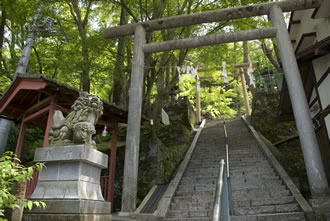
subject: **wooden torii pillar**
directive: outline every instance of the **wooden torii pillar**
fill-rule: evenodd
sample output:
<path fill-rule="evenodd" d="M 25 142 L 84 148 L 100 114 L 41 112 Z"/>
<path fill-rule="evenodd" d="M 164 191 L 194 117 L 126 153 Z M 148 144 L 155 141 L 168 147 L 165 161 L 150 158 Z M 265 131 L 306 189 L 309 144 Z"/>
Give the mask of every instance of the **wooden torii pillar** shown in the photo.
<path fill-rule="evenodd" d="M 245 63 L 241 64 L 238 64 L 234 65 L 234 68 L 240 69 L 239 70 L 241 81 L 242 87 L 242 91 L 244 98 L 245 111 L 247 116 L 249 116 L 251 114 L 250 107 L 249 103 L 247 90 L 246 85 L 246 81 L 244 73 L 244 69 L 248 69 L 249 67 L 249 63 Z M 251 64 L 254 67 L 258 65 L 257 61 Z"/>

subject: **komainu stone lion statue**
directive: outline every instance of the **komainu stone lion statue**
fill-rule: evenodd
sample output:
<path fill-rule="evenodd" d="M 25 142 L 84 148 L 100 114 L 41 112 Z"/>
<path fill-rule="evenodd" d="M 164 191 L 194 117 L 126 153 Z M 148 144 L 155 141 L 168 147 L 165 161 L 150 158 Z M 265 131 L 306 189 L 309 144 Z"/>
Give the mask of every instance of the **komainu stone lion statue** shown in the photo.
<path fill-rule="evenodd" d="M 95 125 L 98 119 L 103 113 L 103 104 L 100 98 L 96 95 L 91 95 L 86 92 L 81 92 L 79 97 L 74 103 L 71 107 L 72 111 L 64 118 L 62 111 L 56 110 L 53 119 L 54 123 L 50 130 L 49 135 L 49 141 L 50 145 L 55 146 L 60 146 L 74 144 L 85 144 L 90 147 L 95 148 L 95 143 L 92 139 L 92 135 L 96 133 L 95 129 Z"/>

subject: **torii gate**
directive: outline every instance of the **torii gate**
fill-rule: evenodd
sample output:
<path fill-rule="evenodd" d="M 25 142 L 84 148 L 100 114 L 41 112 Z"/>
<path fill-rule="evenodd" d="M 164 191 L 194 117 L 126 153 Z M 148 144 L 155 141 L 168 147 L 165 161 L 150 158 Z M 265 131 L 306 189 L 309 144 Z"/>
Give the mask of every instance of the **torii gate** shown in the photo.
<path fill-rule="evenodd" d="M 241 64 L 236 64 L 235 63 L 234 68 L 239 69 L 239 73 L 237 74 L 228 74 L 228 77 L 240 76 L 241 80 L 242 88 L 242 92 L 244 99 L 245 111 L 247 116 L 251 115 L 250 114 L 250 108 L 248 100 L 248 94 L 246 86 L 246 82 L 243 70 L 249 68 L 250 63 L 245 63 Z M 200 93 L 197 89 L 197 86 L 196 89 L 196 116 L 199 123 L 201 121 L 201 117 L 200 98 Z M 199 85 L 199 81 L 203 80 L 210 79 L 218 78 L 222 78 L 225 77 L 221 75 L 221 76 L 216 77 L 211 76 L 207 77 L 200 77 L 200 80 L 198 80 L 196 77 L 196 87 L 198 83 Z M 204 72 L 211 71 L 208 69 L 198 69 L 198 73 L 200 72 Z M 256 62 L 255 62 L 251 64 L 254 67 L 258 65 L 260 63 Z M 218 71 L 222 69 L 221 68 L 218 67 L 214 70 Z"/>
<path fill-rule="evenodd" d="M 203 46 L 243 41 L 276 37 L 284 72 L 292 103 L 293 110 L 304 156 L 307 173 L 312 194 L 314 198 L 322 197 L 328 194 L 328 185 L 326 176 L 324 171 L 316 138 L 298 67 L 284 19 L 283 12 L 286 12 L 320 7 L 323 1 L 321 0 L 287 0 L 287 1 L 267 3 L 222 9 L 193 14 L 169 17 L 116 27 L 110 28 L 104 30 L 104 36 L 106 39 L 135 34 L 135 38 L 132 71 L 129 104 L 128 125 L 127 129 L 125 159 L 122 201 L 122 212 L 133 212 L 136 207 L 138 168 L 140 130 L 144 68 L 144 57 L 145 53 L 150 53 L 180 49 L 193 48 Z M 217 34 L 193 38 L 146 44 L 146 31 L 148 32 L 192 25 L 257 16 L 269 15 L 273 26 L 272 28 L 259 29 L 221 34 Z"/>

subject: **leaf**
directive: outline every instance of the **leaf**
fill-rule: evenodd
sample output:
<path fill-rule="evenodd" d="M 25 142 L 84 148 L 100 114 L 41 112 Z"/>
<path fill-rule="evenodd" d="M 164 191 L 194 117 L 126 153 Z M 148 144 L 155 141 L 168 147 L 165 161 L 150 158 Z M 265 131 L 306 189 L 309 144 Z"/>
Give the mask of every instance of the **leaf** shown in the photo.
<path fill-rule="evenodd" d="M 32 210 L 33 204 L 33 202 L 29 200 L 27 203 L 27 206 L 29 210 Z"/>
<path fill-rule="evenodd" d="M 46 203 L 41 201 L 40 202 L 43 208 L 46 208 Z"/>

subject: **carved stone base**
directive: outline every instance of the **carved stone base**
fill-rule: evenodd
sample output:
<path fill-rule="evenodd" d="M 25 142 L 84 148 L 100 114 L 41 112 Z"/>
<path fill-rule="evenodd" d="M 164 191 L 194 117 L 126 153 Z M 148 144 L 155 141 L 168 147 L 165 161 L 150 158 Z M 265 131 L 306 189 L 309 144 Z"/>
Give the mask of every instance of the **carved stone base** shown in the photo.
<path fill-rule="evenodd" d="M 37 149 L 35 153 L 35 162 L 45 162 L 46 166 L 39 175 L 37 186 L 30 199 L 46 202 L 46 208 L 34 208 L 30 211 L 26 210 L 24 212 L 23 220 L 30 221 L 77 221 L 86 221 L 111 220 L 111 203 L 105 202 L 101 192 L 100 183 L 100 177 L 101 169 L 106 168 L 108 163 L 107 155 L 85 145 L 71 145 L 69 146 L 42 148 Z"/>
<path fill-rule="evenodd" d="M 38 207 L 40 208 L 35 208 L 31 211 L 26 210 L 24 214 L 28 214 L 33 213 L 33 214 L 40 213 L 63 214 L 111 214 L 111 203 L 107 202 L 96 201 L 86 200 L 44 200 L 42 201 L 46 203 L 46 208 Z"/>

